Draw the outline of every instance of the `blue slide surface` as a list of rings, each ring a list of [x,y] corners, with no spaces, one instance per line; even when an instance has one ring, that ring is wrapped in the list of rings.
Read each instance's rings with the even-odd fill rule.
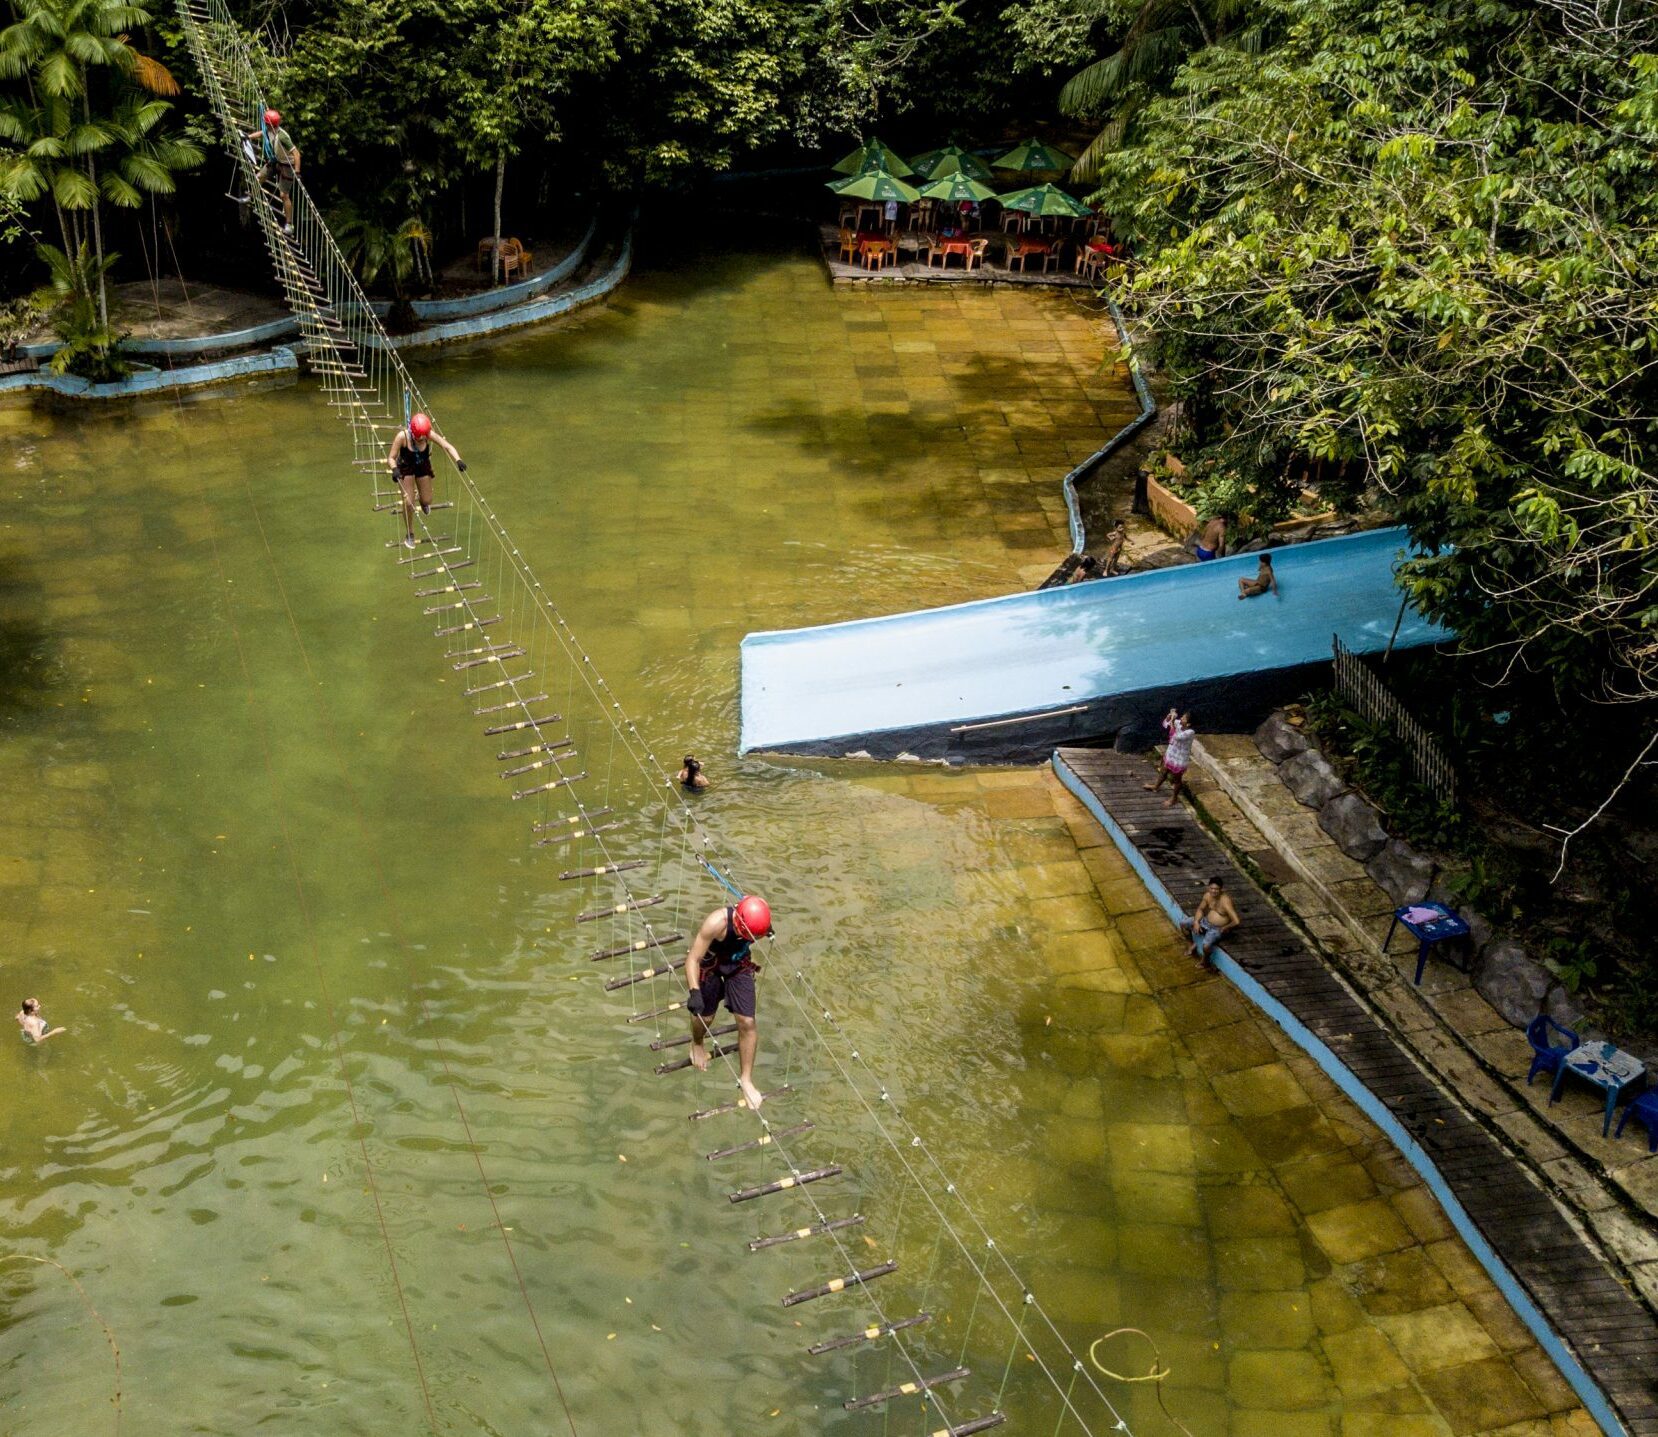
[[[1281,592],[1239,602],[1236,581],[1256,573],[1258,554],[1247,555],[941,608],[796,630],[750,633],[741,645],[741,749],[829,753],[866,750],[938,752],[954,727],[1066,708],[1087,710],[1067,731],[1105,733],[1173,694],[1201,693],[1206,710],[1229,691],[1243,693],[1263,677],[1329,660],[1333,633],[1356,652],[1384,649],[1401,610],[1394,569],[1409,547],[1405,529],[1389,528],[1272,550]],[[1404,647],[1445,640],[1447,632],[1407,608],[1395,646]]]

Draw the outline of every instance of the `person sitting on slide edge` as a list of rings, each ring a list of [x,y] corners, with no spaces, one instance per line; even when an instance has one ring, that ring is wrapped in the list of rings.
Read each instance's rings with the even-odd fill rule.
[[[706,1044],[710,1020],[723,1000],[738,1028],[739,1085],[749,1107],[758,1111],[764,1099],[751,1077],[758,1046],[754,974],[760,969],[749,954],[753,943],[773,932],[769,904],[755,895],[746,895],[738,903],[715,909],[707,915],[692,943],[685,962],[692,1041],[689,1058],[696,1070],[707,1071],[711,1059]]]

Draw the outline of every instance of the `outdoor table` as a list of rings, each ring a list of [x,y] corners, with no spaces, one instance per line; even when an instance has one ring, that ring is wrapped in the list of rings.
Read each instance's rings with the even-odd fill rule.
[[[1566,1054],[1556,1075],[1550,1098],[1551,1106],[1558,1096],[1566,1076],[1570,1073],[1604,1090],[1606,1094],[1603,1124],[1603,1137],[1607,1136],[1616,1103],[1625,1089],[1644,1081],[1646,1074],[1645,1066],[1639,1059],[1607,1042],[1591,1042],[1582,1044]]]
[[[857,249],[860,256],[866,263],[871,254],[879,257],[895,251],[895,245],[893,240],[884,236],[863,235],[858,238]]]
[[[1396,910],[1383,947],[1383,953],[1389,948],[1397,928],[1402,924],[1419,942],[1418,959],[1413,983],[1419,985],[1431,948],[1439,943],[1468,936],[1470,930],[1465,920],[1451,909],[1436,901],[1402,906]],[[1466,964],[1458,964],[1461,969],[1466,972]]]
[[[937,247],[937,252],[942,256],[941,267],[947,267],[949,255],[958,254],[964,258],[964,263],[970,260],[972,252],[972,243],[964,239],[945,239]]]

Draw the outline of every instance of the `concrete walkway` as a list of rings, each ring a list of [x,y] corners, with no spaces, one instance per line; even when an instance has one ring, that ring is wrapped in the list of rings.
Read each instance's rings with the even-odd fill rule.
[[[1212,963],[1291,1034],[1407,1154],[1522,1320],[1550,1352],[1606,1430],[1658,1437],[1658,1319],[1608,1267],[1599,1244],[1578,1229],[1574,1212],[1544,1185],[1528,1182],[1503,1131],[1485,1122],[1477,1100],[1431,1060],[1413,1054],[1386,1018],[1373,1012],[1311,944],[1299,939],[1187,805],[1166,806],[1142,784],[1155,771],[1145,760],[1108,751],[1060,749],[1054,761],[1057,774],[1082,798],[1158,898],[1162,924],[1191,909],[1209,874],[1224,874],[1242,920],[1217,950]],[[1505,1434],[1536,1431],[1507,1415],[1503,1376],[1469,1362],[1444,1387],[1454,1433],[1499,1426]],[[1375,1226],[1380,1210],[1362,1196],[1337,1208],[1356,1255],[1386,1250],[1390,1239]],[[1457,1341],[1455,1327],[1424,1311],[1430,1351]]]
[[[1445,962],[1430,961],[1419,989],[1413,984],[1416,950],[1401,934],[1387,954],[1381,950],[1396,905],[1359,864],[1345,855],[1317,823],[1315,811],[1297,801],[1248,735],[1215,735],[1200,741],[1188,785],[1197,805],[1230,846],[1268,880],[1273,895],[1424,1064],[1506,1137],[1548,1189],[1603,1241],[1647,1303],[1658,1308],[1658,1154],[1648,1154],[1644,1130],[1631,1123],[1621,1142],[1601,1135],[1603,1107],[1598,1094],[1571,1084],[1551,1107],[1547,1078],[1526,1085],[1531,1053],[1525,1037],[1487,1003],[1466,975]]]

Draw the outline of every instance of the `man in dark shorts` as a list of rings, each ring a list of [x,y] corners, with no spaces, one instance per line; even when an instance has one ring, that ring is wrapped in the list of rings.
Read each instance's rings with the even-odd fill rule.
[[[266,109],[262,117],[262,127],[246,136],[250,143],[258,143],[260,167],[257,178],[262,182],[275,176],[284,209],[285,232],[292,234],[294,217],[293,198],[294,183],[300,171],[301,157],[300,150],[282,126],[282,116],[274,109]]]
[[[740,1066],[739,1085],[749,1107],[758,1111],[763,1099],[751,1076],[758,1045],[754,973],[759,970],[749,954],[753,943],[773,931],[768,903],[755,895],[746,895],[737,903],[709,912],[691,945],[684,967],[690,997],[687,1005],[692,1017],[690,1058],[695,1069],[707,1071],[711,1059],[706,1046],[710,1020],[723,1000],[737,1025]]]

